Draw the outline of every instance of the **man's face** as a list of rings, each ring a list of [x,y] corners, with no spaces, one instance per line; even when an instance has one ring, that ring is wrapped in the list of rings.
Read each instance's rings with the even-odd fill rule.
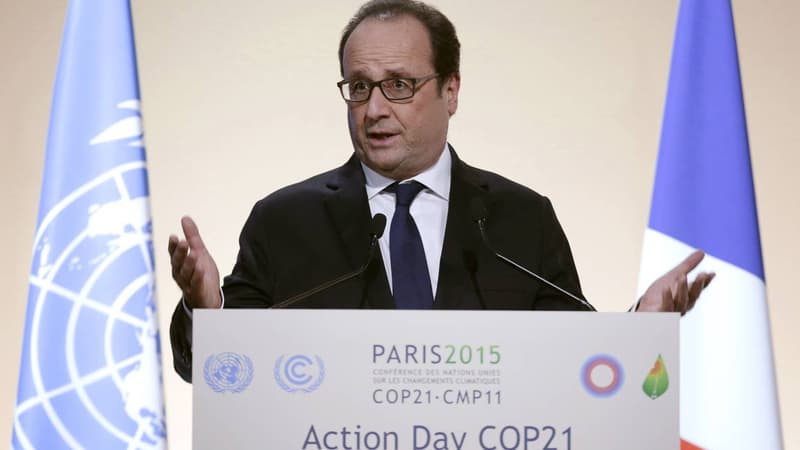
[[[446,142],[449,118],[457,109],[459,78],[455,76],[447,79],[440,93],[436,79],[429,80],[420,86],[413,98],[397,102],[388,101],[376,86],[369,100],[362,103],[348,104],[348,121],[351,138],[356,153],[367,166],[385,176],[398,180],[411,178],[433,165],[441,154]],[[435,73],[429,36],[423,24],[411,16],[400,16],[383,21],[372,18],[366,19],[357,26],[346,42],[343,54],[344,79],[349,80],[356,78],[375,81],[393,77],[410,78],[421,78]]]

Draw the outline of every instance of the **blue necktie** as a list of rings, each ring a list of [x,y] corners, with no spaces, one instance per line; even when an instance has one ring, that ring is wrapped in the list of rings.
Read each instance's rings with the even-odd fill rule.
[[[410,206],[415,197],[425,187],[421,183],[414,181],[408,183],[391,185],[387,190],[396,193],[396,206],[391,225],[390,236],[390,247],[393,288],[393,294],[397,309],[431,309],[433,304],[432,288],[423,245],[418,229],[409,211]]]

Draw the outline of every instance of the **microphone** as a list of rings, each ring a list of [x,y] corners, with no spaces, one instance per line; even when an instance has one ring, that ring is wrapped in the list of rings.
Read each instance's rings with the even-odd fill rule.
[[[482,199],[478,197],[474,197],[471,201],[470,206],[472,217],[479,229],[482,240],[488,249],[499,259],[507,263],[522,272],[557,290],[576,302],[592,311],[597,311],[594,307],[585,300],[569,292],[562,288],[505,256],[494,249],[489,240],[486,233],[486,225],[488,213],[487,209]]]
[[[320,285],[296,295],[272,306],[271,309],[281,309],[289,307],[305,299],[350,279],[357,277],[366,271],[373,259],[376,249],[378,246],[378,241],[383,234],[387,220],[384,214],[378,213],[372,219],[370,225],[370,240],[368,254],[366,261],[359,269],[324,283]]]

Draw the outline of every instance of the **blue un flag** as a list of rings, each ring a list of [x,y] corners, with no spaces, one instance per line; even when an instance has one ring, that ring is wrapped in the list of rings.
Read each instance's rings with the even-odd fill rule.
[[[76,0],[69,3],[53,98],[39,212],[33,247],[33,255],[12,445],[16,449],[153,449],[166,447],[166,439],[153,268],[152,229],[130,6],[127,0]]]

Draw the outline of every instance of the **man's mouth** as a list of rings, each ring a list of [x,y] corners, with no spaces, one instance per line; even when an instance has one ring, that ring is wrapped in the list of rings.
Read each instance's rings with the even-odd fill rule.
[[[390,144],[398,135],[397,133],[385,132],[367,132],[367,138],[371,145],[376,146],[374,145],[380,146]]]

